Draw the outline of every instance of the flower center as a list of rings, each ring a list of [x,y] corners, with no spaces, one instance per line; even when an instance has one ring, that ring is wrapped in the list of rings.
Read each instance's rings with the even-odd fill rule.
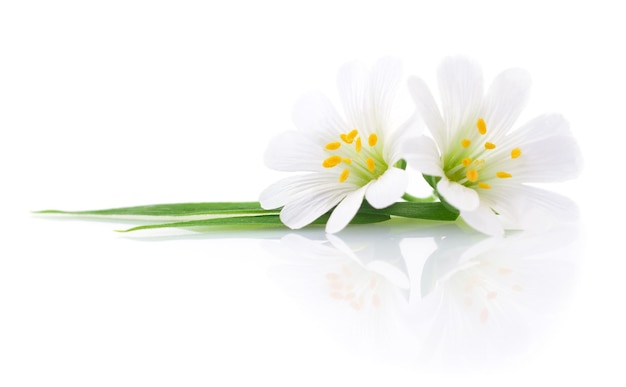
[[[460,147],[453,147],[449,155],[444,161],[444,170],[447,177],[451,180],[468,187],[486,189],[491,189],[491,184],[501,179],[513,178],[513,174],[502,170],[513,165],[522,154],[522,150],[518,147],[507,149],[507,147],[499,148],[494,142],[486,141],[489,136],[487,125],[483,118],[479,118],[474,128],[469,131],[468,136],[460,141]]]
[[[322,166],[329,169],[337,168],[338,178],[341,183],[345,182],[349,180],[358,184],[364,184],[379,177],[387,170],[388,166],[382,156],[382,145],[375,133],[369,134],[366,139],[361,138],[358,129],[354,129],[349,132],[340,134],[337,141],[330,142],[325,145],[325,149],[330,156],[322,162]]]

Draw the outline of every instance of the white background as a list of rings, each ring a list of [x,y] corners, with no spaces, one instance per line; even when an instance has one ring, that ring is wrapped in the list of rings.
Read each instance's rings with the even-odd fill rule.
[[[198,2],[186,1],[2,1],[0,9],[0,382],[1,386],[62,385],[254,385],[265,382],[277,385],[544,385],[580,381],[602,385],[623,385],[625,267],[622,237],[625,88],[624,15],[612,1],[575,2],[433,1]],[[49,220],[32,217],[28,211],[52,207],[73,210],[168,202],[256,200],[259,192],[280,175],[266,169],[261,159],[270,136],[291,128],[291,107],[300,94],[316,88],[336,97],[335,74],[340,65],[355,58],[370,60],[390,53],[405,60],[406,73],[420,75],[434,87],[436,65],[444,55],[467,54],[483,64],[486,80],[508,67],[525,67],[533,76],[533,94],[523,119],[550,110],[566,115],[585,155],[585,170],[578,180],[554,186],[579,203],[582,211],[582,256],[577,283],[559,326],[531,355],[504,368],[495,366],[462,374],[394,364],[359,355],[321,328],[267,275],[268,255],[252,237],[244,240],[188,238],[151,241],[123,238],[109,231],[120,224]]]

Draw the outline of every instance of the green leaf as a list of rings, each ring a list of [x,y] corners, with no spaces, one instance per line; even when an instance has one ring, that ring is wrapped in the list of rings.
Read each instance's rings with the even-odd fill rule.
[[[280,209],[272,210],[265,210],[261,208],[259,202],[206,202],[204,203],[185,203],[161,204],[116,208],[99,210],[77,211],[68,211],[50,210],[38,211],[37,214],[61,214],[85,216],[159,216],[165,217],[170,216],[218,215],[257,214],[278,214]]]
[[[278,215],[274,214],[272,215],[238,216],[220,218],[206,219],[177,222],[164,223],[139,226],[124,230],[117,230],[121,232],[127,232],[150,229],[163,228],[181,228],[204,227],[229,227],[242,228],[260,226],[264,228],[271,227],[285,227]],[[349,224],[362,224],[377,223],[389,220],[391,216],[383,214],[372,214],[365,213],[361,214],[357,214]],[[330,215],[328,212],[313,222],[312,225],[326,224]]]
[[[455,220],[458,216],[459,212],[448,208],[441,202],[426,203],[400,202],[394,204],[389,207],[382,209],[375,209],[365,202],[364,202],[359,211],[359,213],[376,214],[382,214],[408,218],[434,220],[451,221]]]

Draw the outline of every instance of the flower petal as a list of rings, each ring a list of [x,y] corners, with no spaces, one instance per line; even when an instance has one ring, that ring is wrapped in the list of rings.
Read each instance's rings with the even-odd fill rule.
[[[322,147],[310,138],[301,132],[292,130],[284,132],[272,138],[269,143],[264,155],[265,164],[272,169],[282,171],[310,171],[315,172],[323,169],[322,162],[327,156]]]
[[[262,208],[267,209],[272,209],[280,207],[290,202],[299,200],[300,197],[308,197],[320,192],[324,192],[334,190],[338,190],[344,192],[354,190],[354,186],[347,183],[339,183],[335,175],[316,173],[294,176],[282,179],[266,188],[261,194],[259,200]]]
[[[389,118],[393,101],[400,82],[402,78],[402,65],[400,60],[390,57],[379,59],[368,72],[363,64],[356,61],[348,63],[340,69],[337,80],[340,95],[350,128],[355,128],[368,134],[389,127]]]
[[[347,195],[333,211],[326,225],[326,232],[331,233],[335,233],[340,231],[347,226],[357,213],[363,201],[364,195],[369,185],[366,185]]]
[[[452,57],[444,59],[438,70],[438,80],[442,102],[443,115],[446,126],[446,132],[445,141],[448,143],[456,139],[459,130],[466,128],[470,123],[473,124],[476,119],[481,107],[484,94],[483,89],[483,80],[482,71],[479,65],[467,58],[463,57]]]
[[[423,80],[417,77],[410,77],[407,81],[410,94],[418,112],[434,138],[439,145],[445,144],[445,138],[443,137],[445,133],[445,128],[443,119],[431,91]]]
[[[344,132],[348,127],[344,120],[338,113],[328,98],[323,94],[319,92],[310,92],[302,96],[296,103],[293,109],[292,118],[295,125],[299,130],[321,138],[321,142],[328,141],[328,139],[334,138],[340,133]]]
[[[393,103],[395,99],[397,91],[402,79],[403,67],[400,59],[392,57],[384,57],[377,61],[372,67],[369,74],[369,80],[364,103],[365,110],[363,113],[368,119],[368,125],[367,130],[371,133],[380,129],[384,130],[390,127],[390,117]]]
[[[485,234],[493,236],[502,236],[504,233],[503,225],[498,217],[489,206],[485,204],[481,204],[475,209],[471,211],[461,211],[460,217],[471,227]]]
[[[484,111],[483,116],[491,135],[496,135],[492,141],[497,141],[499,136],[504,135],[513,125],[518,118],[527,103],[530,92],[531,80],[529,73],[526,70],[516,68],[506,70],[497,76],[490,87],[485,98],[483,107]]]
[[[492,204],[492,208],[498,212],[506,222],[506,229],[519,229],[540,231],[545,230],[557,223],[577,221],[579,214],[578,207],[573,201],[561,195],[534,187],[523,185],[505,187],[488,193],[488,201]]]
[[[406,171],[393,167],[391,167],[381,176],[370,184],[366,192],[365,196],[369,204],[373,207],[377,209],[385,208],[391,205],[401,198],[405,191],[408,183],[408,177]]]
[[[386,134],[386,139],[384,142],[383,157],[389,165],[393,165],[405,156],[405,152],[409,150],[405,145],[410,140],[423,132],[423,124],[417,114],[413,114],[410,118],[405,121],[402,125],[392,132]]]
[[[422,136],[417,138],[412,138],[406,141],[404,145],[407,149],[404,153],[408,166],[413,168],[424,174],[434,176],[443,176],[444,174],[440,157],[437,147],[433,140],[426,136]]]
[[[557,182],[572,179],[578,176],[581,172],[583,163],[582,156],[576,140],[570,136],[555,136],[541,140],[521,145],[522,153],[518,160],[521,162],[519,166],[511,170],[519,180],[525,182]]]
[[[456,208],[461,211],[472,211],[479,207],[480,201],[478,193],[474,190],[452,181],[443,176],[437,185],[437,192],[442,195],[447,202]]]
[[[367,73],[362,63],[358,61],[354,61],[344,64],[340,69],[337,78],[337,83],[341,100],[347,119],[347,124],[350,129],[355,128],[363,129],[365,120],[362,113],[364,109],[364,103],[366,88]]]
[[[290,228],[294,229],[298,229],[306,226],[327,212],[335,206],[347,196],[349,196],[350,191],[346,189],[346,188],[338,187],[304,195],[300,195],[294,200],[287,203],[280,212],[280,218],[282,222]]]

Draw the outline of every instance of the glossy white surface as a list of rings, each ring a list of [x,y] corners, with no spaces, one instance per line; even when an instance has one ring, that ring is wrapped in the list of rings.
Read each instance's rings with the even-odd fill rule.
[[[439,2],[432,4],[409,2],[316,2],[312,4],[272,2],[218,5],[201,2],[2,2],[0,14],[0,386],[274,385],[455,386],[623,384],[625,264],[622,239],[621,161],[626,138],[623,118],[626,62],[619,49],[626,32],[616,5],[600,0],[586,7],[564,3]],[[336,99],[335,72],[344,61],[393,54],[405,59],[407,73],[418,74],[434,85],[436,64],[444,54],[468,53],[483,64],[487,80],[511,65],[528,68],[535,87],[521,122],[545,111],[559,111],[568,118],[585,156],[585,171],[578,180],[553,186],[578,202],[582,212],[581,224],[544,235],[515,234],[503,241],[493,241],[453,225],[409,227],[404,223],[351,228],[330,239],[320,230],[198,234],[177,231],[120,235],[110,231],[129,224],[37,218],[28,211],[46,208],[85,209],[168,202],[254,200],[265,186],[281,175],[267,170],[261,162],[265,145],[272,135],[292,127],[290,116],[294,100],[308,90],[319,89]]]

